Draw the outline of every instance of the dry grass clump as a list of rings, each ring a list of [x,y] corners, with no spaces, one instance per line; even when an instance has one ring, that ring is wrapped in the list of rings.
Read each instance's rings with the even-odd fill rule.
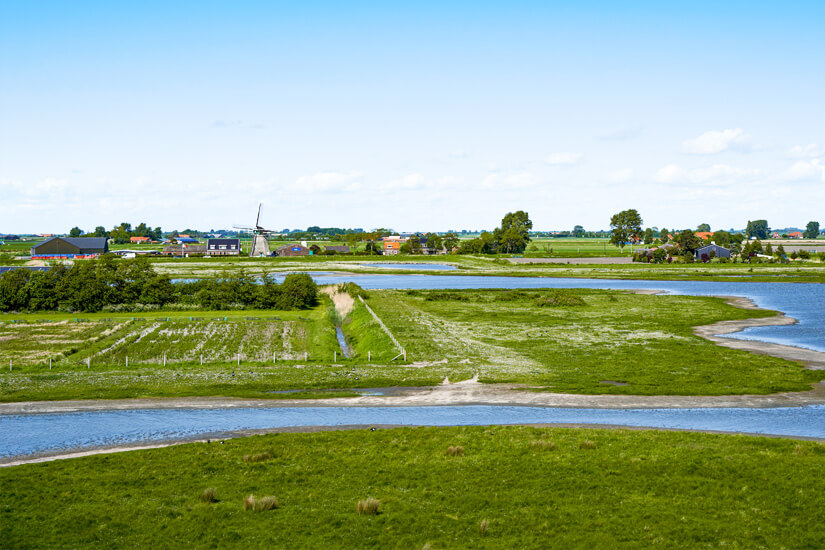
[[[546,451],[554,450],[556,447],[555,443],[552,441],[541,439],[539,440],[535,440],[531,441],[530,446],[538,450],[548,450]]]
[[[244,510],[250,510],[256,512],[266,511],[278,508],[278,504],[277,499],[273,496],[267,496],[258,498],[253,495],[250,495],[243,500],[243,506]]]
[[[464,456],[464,450],[463,446],[449,446],[446,451],[446,455],[449,456]]]
[[[579,447],[581,449],[592,449],[596,448],[596,443],[590,440],[584,440],[580,442]]]
[[[365,500],[360,500],[357,502],[356,509],[358,515],[376,515],[379,513],[380,501],[371,497],[370,497]]]
[[[217,496],[217,491],[213,488],[208,488],[204,490],[200,496],[200,498],[203,502],[210,503],[214,503],[218,501]]]
[[[255,463],[265,461],[273,458],[272,452],[266,451],[265,452],[253,454],[247,454],[243,456],[243,462],[250,463]]]
[[[482,535],[486,535],[488,531],[489,526],[489,522],[487,519],[483,519],[485,520],[482,520],[479,526],[480,532]]]
[[[541,307],[553,307],[576,306],[581,306],[586,305],[586,302],[579,296],[567,290],[556,290],[546,295],[538,297],[534,301],[534,305]]]

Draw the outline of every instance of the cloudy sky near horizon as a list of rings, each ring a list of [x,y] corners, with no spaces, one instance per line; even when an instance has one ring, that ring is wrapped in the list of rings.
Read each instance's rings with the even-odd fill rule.
[[[275,230],[313,225],[418,230],[493,228],[508,210],[527,209],[537,229],[607,228],[610,215],[624,208],[638,208],[648,226],[693,227],[705,221],[715,228],[744,227],[748,219],[767,218],[772,227],[803,226],[809,220],[825,221],[825,72],[823,68],[825,3],[810,1],[419,2],[404,7],[379,2],[244,2],[4,2],[0,8],[0,232],[60,232],[141,221],[167,229],[224,228],[253,222],[258,202],[264,203],[262,224]]]

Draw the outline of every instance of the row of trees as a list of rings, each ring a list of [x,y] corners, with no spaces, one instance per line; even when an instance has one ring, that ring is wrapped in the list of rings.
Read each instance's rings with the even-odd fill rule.
[[[104,237],[113,239],[115,243],[120,244],[129,243],[131,237],[135,236],[144,237],[148,237],[152,240],[159,240],[163,238],[161,227],[152,228],[143,222],[132,228],[131,224],[124,222],[119,225],[114,227],[111,231],[107,231],[104,226],[97,226],[94,231],[90,233],[86,233],[78,227],[73,227],[69,232],[68,237],[79,237],[83,236],[90,237]]]
[[[299,309],[313,306],[317,301],[317,286],[308,274],[289,274],[281,285],[266,275],[261,283],[242,272],[223,278],[173,284],[167,275],[157,274],[145,258],[114,261],[110,255],[104,255],[100,259],[78,262],[70,267],[56,266],[47,271],[13,270],[0,274],[0,311],[49,311],[92,312],[125,306],[150,306],[159,308],[173,304],[195,305],[207,309],[226,309],[236,307],[252,307],[268,309]]]

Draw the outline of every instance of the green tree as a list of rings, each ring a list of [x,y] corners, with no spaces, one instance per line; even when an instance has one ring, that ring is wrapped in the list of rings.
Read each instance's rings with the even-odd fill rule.
[[[665,244],[668,240],[669,234],[669,230],[665,228],[661,228],[663,229],[659,230],[659,234],[660,240]]]
[[[677,240],[683,254],[688,253],[693,255],[695,251],[703,245],[703,241],[690,230],[684,230],[678,235]]]
[[[421,243],[420,238],[416,235],[412,235],[408,240],[407,244],[409,244],[410,254],[421,254]]]
[[[650,228],[646,228],[644,232],[644,236],[643,240],[644,244],[652,244],[654,239],[653,230]]]
[[[72,238],[79,237],[83,235],[83,231],[78,227],[74,226],[69,232],[67,236]]]
[[[109,236],[104,226],[97,226],[94,231],[93,235],[91,236],[98,237],[105,237]]]
[[[712,239],[717,245],[725,247],[729,247],[731,240],[731,235],[728,231],[720,230],[713,233]]]
[[[757,220],[751,221],[749,220],[747,224],[746,233],[748,237],[755,237],[759,239],[767,239],[769,230],[768,223],[766,220]]]
[[[807,223],[806,229],[803,233],[803,237],[807,239],[815,239],[819,236],[820,226],[819,222],[811,221]]]
[[[449,232],[444,235],[442,244],[446,248],[448,252],[452,252],[453,248],[457,247],[459,244],[459,239],[457,235],[453,232]]]
[[[709,224],[705,223],[700,223],[702,224],[699,224],[696,231],[699,232],[710,232],[711,228]]]
[[[572,235],[577,238],[581,238],[585,236],[585,232],[583,226],[579,225],[575,225],[572,232]]]
[[[621,212],[612,216],[610,221],[611,231],[610,243],[623,248],[630,239],[638,236],[641,232],[641,228],[643,221],[638,212],[634,208]]]
[[[365,249],[365,253],[369,255],[375,255],[380,254],[380,247],[376,244],[375,240],[370,239],[366,242]]]

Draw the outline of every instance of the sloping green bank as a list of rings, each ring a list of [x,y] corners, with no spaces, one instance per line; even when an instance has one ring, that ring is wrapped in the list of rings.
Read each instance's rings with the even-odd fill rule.
[[[822,443],[738,436],[671,432],[503,427],[470,427],[348,431],[307,434],[280,434],[91,457],[0,469],[0,539],[6,548],[208,548],[495,548],[646,547],[819,548],[825,544],[820,515],[825,502],[825,447]],[[244,510],[244,498],[274,496],[279,507],[263,511]],[[378,515],[357,514],[356,505],[370,497],[379,500]],[[200,500],[207,488],[214,489],[215,502]]]

